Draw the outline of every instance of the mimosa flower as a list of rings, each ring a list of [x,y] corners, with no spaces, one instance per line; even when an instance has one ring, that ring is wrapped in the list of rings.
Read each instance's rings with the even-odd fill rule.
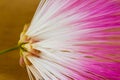
[[[115,0],[41,0],[37,10],[29,27],[28,29],[28,25],[26,25],[24,30],[21,35],[19,43],[21,48],[21,53],[20,64],[26,66],[29,76],[30,80],[120,80],[120,5],[119,1]]]

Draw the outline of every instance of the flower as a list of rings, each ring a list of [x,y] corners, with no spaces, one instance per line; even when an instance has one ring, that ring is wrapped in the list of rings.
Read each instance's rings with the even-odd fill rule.
[[[114,0],[41,0],[31,23],[27,29],[28,25],[25,26],[25,28],[22,33],[20,39],[19,44],[21,44],[21,53],[20,64],[26,66],[29,76],[30,80],[85,80],[120,80],[120,4],[118,1]]]

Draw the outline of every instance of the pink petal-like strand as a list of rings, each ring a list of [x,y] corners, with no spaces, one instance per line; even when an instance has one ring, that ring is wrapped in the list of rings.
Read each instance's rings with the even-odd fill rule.
[[[33,43],[31,43],[32,48],[40,51],[40,54],[36,54],[40,57],[32,56],[33,55],[24,57],[26,58],[30,61],[31,65],[26,65],[29,76],[31,80],[44,80],[120,80],[120,5],[119,1],[113,0],[41,0],[41,1],[31,23],[29,28],[25,34],[26,35],[33,39],[38,40],[37,42]]]

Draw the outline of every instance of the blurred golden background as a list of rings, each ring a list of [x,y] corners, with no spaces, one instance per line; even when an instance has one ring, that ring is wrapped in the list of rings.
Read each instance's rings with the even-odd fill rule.
[[[29,23],[31,20],[37,7],[39,3],[39,0],[0,0],[0,50],[6,49],[14,46],[17,45],[18,39],[19,41],[19,36],[23,28],[24,24]],[[27,73],[25,69],[19,66],[19,51],[13,51],[5,54],[1,55],[0,56],[0,80],[29,80],[28,77]]]

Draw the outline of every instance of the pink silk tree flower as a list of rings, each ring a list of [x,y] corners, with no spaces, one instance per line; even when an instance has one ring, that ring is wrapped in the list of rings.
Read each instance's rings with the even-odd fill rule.
[[[28,29],[28,25],[25,26],[25,28],[21,34],[21,35],[19,43],[21,46],[21,52],[20,65],[25,65],[27,69],[30,80],[120,80],[120,2],[116,0],[41,0],[31,23]]]

